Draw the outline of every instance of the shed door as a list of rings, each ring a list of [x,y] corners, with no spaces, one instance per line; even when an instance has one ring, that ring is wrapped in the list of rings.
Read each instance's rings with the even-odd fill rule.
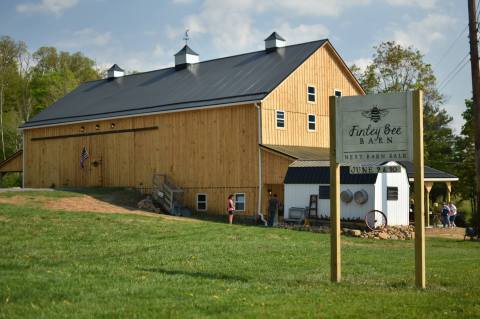
[[[90,151],[89,166],[89,170],[88,187],[103,187],[103,156],[102,151],[103,147],[102,146],[103,140],[102,136],[90,136],[90,147],[91,145]]]

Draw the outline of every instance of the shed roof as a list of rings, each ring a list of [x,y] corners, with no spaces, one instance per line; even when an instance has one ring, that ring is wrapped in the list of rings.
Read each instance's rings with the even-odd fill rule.
[[[299,160],[291,164],[287,171],[284,182],[286,184],[330,184],[330,174],[329,161],[307,160]],[[376,180],[377,174],[349,174],[349,166],[341,166],[340,171],[341,184],[374,184]],[[458,177],[449,173],[428,166],[424,166],[424,175],[425,181],[457,181]],[[410,181],[413,181],[414,175],[414,164],[410,161],[398,161],[398,163],[404,167]]]
[[[424,166],[424,179],[428,181],[428,180],[449,181],[457,181],[458,177],[452,174],[427,166]],[[413,162],[409,161],[399,161],[398,163],[404,167],[406,169],[408,178],[412,181],[414,178],[415,171]]]
[[[312,147],[298,146],[282,145],[262,144],[261,146],[266,149],[291,157],[298,160],[313,161],[324,161],[329,159],[329,148]]]
[[[14,153],[4,160],[0,162],[0,176],[2,173],[13,172],[22,172],[23,170],[23,150],[21,149]]]
[[[289,166],[284,181],[285,184],[330,184],[330,166]],[[350,174],[349,167],[343,165],[340,169],[340,184],[374,184],[377,178],[377,174]]]
[[[283,47],[271,53],[264,50],[196,63],[182,70],[177,70],[173,67],[115,78],[98,80],[84,83],[21,126],[21,128],[60,124],[124,116],[128,116],[219,105],[256,102],[261,100],[276,87],[318,49],[328,41],[327,39]]]

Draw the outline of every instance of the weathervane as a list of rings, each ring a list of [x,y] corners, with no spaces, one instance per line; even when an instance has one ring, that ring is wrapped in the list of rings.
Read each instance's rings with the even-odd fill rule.
[[[185,41],[185,45],[188,45],[188,41],[190,40],[189,35],[188,36],[189,29],[186,29],[184,38],[182,39]]]

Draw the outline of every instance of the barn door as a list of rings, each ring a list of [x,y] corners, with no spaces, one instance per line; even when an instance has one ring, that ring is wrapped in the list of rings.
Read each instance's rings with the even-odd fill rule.
[[[103,140],[102,136],[92,136],[90,139],[90,146],[91,146],[89,162],[89,176],[88,187],[103,187],[103,156],[102,152],[103,146]]]

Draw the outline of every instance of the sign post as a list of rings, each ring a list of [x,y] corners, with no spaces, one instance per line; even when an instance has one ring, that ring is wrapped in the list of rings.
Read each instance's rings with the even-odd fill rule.
[[[338,283],[341,279],[340,228],[340,164],[350,165],[350,173],[359,174],[370,172],[395,172],[398,168],[392,167],[388,169],[378,165],[391,161],[413,161],[415,170],[415,251],[416,287],[425,289],[425,256],[424,183],[423,123],[423,93],[420,91],[368,95],[362,96],[330,97],[329,101],[330,121],[330,209],[331,231],[331,280]],[[356,167],[351,164],[361,165]]]
[[[329,98],[330,130],[330,206],[331,250],[331,282],[341,282],[341,253],[340,230],[340,166],[337,162],[336,145],[336,118],[335,114],[336,110],[336,97],[332,96]]]
[[[414,136],[413,140],[414,154],[414,167],[415,171],[414,184],[415,226],[415,268],[416,270],[415,281],[417,288],[426,289],[425,270],[425,231],[424,192],[424,156],[423,133],[423,94],[420,90],[413,92],[413,132]]]

